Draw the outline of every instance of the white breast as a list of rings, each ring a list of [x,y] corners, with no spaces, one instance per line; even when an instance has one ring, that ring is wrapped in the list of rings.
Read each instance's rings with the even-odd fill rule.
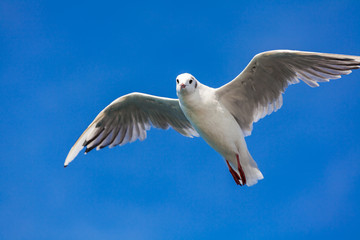
[[[179,96],[180,101],[180,105],[185,115],[192,124],[199,134],[203,137],[206,142],[224,157],[231,155],[238,151],[237,147],[244,136],[237,122],[227,109],[222,106],[217,100],[215,94],[215,89],[202,85],[200,89],[192,94],[184,96]]]

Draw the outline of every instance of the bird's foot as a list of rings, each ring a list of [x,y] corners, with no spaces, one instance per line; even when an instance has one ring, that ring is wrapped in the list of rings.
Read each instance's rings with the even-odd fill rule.
[[[240,177],[237,173],[237,172],[233,170],[228,161],[228,160],[225,159],[230,172],[233,177],[233,178],[237,185],[243,186],[242,185],[240,181]]]
[[[245,174],[240,163],[239,159],[239,155],[237,153],[236,155],[238,167],[238,171],[239,171],[242,183],[242,185],[245,185],[246,183],[246,179]]]

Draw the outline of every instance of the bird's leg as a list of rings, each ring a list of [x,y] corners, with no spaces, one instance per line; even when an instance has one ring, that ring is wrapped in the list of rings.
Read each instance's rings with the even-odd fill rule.
[[[239,155],[237,153],[236,155],[238,167],[238,171],[239,171],[242,183],[242,185],[245,185],[246,183],[246,179],[245,174],[240,163],[239,159]]]
[[[242,185],[240,182],[240,176],[236,173],[237,172],[233,170],[228,161],[228,160],[225,159],[230,172],[233,177],[233,178],[237,185],[243,186]]]

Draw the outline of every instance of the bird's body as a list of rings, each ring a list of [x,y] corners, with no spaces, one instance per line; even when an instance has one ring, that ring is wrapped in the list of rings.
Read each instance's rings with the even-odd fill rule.
[[[196,97],[190,96],[189,95],[190,101],[186,101],[187,96],[183,97],[179,97],[180,102],[180,106],[188,120],[203,139],[212,147],[217,151],[224,156],[227,156],[236,149],[236,142],[239,139],[244,137],[239,126],[231,114],[217,101],[215,101],[210,98],[202,96],[201,92],[204,91],[208,92],[213,90],[211,89],[201,89],[200,87],[199,92],[201,94],[196,94]]]
[[[240,163],[247,178],[247,183],[251,185],[255,184],[258,179],[262,179],[263,177],[256,164],[248,151],[243,132],[233,116],[218,100],[216,94],[216,89],[198,83],[197,90],[194,94],[179,94],[180,106],[185,115],[195,129],[204,140],[215,150],[222,155],[225,160],[227,160],[233,169],[237,169],[238,165],[236,155],[238,155]],[[184,78],[190,77],[185,73]],[[181,74],[177,79],[181,79]],[[238,171],[237,174],[241,175]]]
[[[247,149],[245,137],[251,134],[253,123],[282,107],[282,94],[288,85],[298,83],[300,79],[310,86],[315,87],[319,86],[318,82],[327,82],[331,79],[336,79],[351,72],[351,70],[360,68],[360,57],[355,56],[283,50],[277,50],[257,54],[245,69],[232,81],[219,88],[212,88],[200,83],[195,77],[187,73],[182,74],[177,77],[176,91],[179,99],[164,98],[140,93],[134,93],[118,98],[102,111],[98,115],[80,137],[71,149],[65,161],[65,167],[75,158],[82,148],[86,147],[86,153],[94,148],[99,149],[108,146],[112,147],[134,141],[137,139],[144,140],[151,125],[158,128],[166,129],[170,126],[183,135],[190,137],[199,135],[213,148],[222,155],[234,179],[237,184],[251,186],[264,177]]]

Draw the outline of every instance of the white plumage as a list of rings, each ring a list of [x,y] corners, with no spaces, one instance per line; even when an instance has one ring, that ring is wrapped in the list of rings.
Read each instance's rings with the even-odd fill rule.
[[[223,156],[236,183],[251,186],[264,177],[249,153],[244,137],[251,134],[253,123],[279,109],[282,105],[282,94],[288,85],[298,83],[299,79],[312,87],[317,87],[319,82],[326,82],[332,79],[336,79],[351,72],[351,70],[360,68],[360,57],[355,56],[283,50],[277,50],[261,53],[255,56],[242,73],[229,83],[217,89],[202,84],[191,74],[185,73],[178,76],[176,89],[179,99],[164,98],[140,93],[132,93],[118,98],[103,110],[97,116],[72,147],[65,161],[65,167],[73,160],[84,147],[86,153],[94,148],[99,149],[107,146],[112,147],[132,142],[137,139],[144,140],[151,125],[158,128],[166,129],[170,126],[183,135],[191,137],[200,135],[212,147]]]

